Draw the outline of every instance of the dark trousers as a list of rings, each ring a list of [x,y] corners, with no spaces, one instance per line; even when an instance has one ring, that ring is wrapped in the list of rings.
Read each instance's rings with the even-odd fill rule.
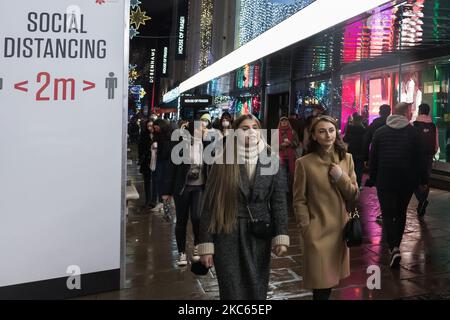
[[[355,159],[354,157],[354,167],[358,186],[361,187],[362,181],[363,172],[364,168],[364,161],[359,159]]]
[[[427,184],[426,188],[422,189],[418,188],[414,191],[414,193],[416,197],[419,202],[419,206],[420,205],[428,199],[428,197],[430,190],[429,186]],[[432,170],[433,158],[433,156],[429,156],[427,160],[427,171],[428,179],[430,178]]]
[[[331,292],[332,289],[330,288],[326,289],[313,289],[313,300],[329,300],[329,299]]]
[[[166,160],[157,160],[155,170],[152,175],[152,188],[155,195],[152,195],[152,199],[156,199],[157,201],[155,202],[162,202],[161,196],[162,196],[160,187],[163,186],[164,182],[164,177],[168,170],[168,161]]]
[[[145,199],[146,199],[145,204],[147,206],[152,204],[154,205],[157,203],[163,201],[159,198],[162,196],[158,194],[157,184],[156,173],[149,170],[143,172],[144,183]]]
[[[178,250],[180,253],[185,252],[186,246],[187,223],[190,215],[191,222],[194,235],[194,245],[199,244],[199,227],[203,194],[203,186],[186,186],[182,194],[180,195],[175,195],[174,198],[176,209],[176,220],[175,233]]]
[[[412,197],[413,191],[401,190],[402,191],[385,190],[377,189],[383,220],[383,228],[386,234],[390,251],[395,247],[399,247],[403,236],[406,222],[406,216],[408,205]]]
[[[289,170],[289,166],[286,161],[284,165],[281,165],[280,170],[283,170],[285,174],[287,183],[287,191],[288,191],[286,195],[289,209],[289,214],[291,214],[291,212],[293,216],[293,210],[290,209],[293,207],[293,176],[290,172]]]

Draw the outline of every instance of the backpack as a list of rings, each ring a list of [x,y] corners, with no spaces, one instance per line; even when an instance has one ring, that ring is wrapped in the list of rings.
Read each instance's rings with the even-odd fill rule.
[[[423,149],[424,152],[428,155],[434,155],[436,150],[436,127],[434,123],[427,123],[423,122],[415,121],[414,126],[418,131]]]

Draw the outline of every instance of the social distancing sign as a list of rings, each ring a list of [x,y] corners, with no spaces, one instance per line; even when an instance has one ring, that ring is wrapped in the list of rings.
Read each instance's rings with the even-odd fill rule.
[[[128,18],[129,2],[124,0],[40,0],[38,1],[0,2],[0,219],[0,251],[2,255],[0,266],[0,288],[20,284],[65,277],[68,266],[78,265],[84,274],[102,272],[117,271],[120,267],[120,260],[123,169],[123,128],[127,94],[128,40]]]

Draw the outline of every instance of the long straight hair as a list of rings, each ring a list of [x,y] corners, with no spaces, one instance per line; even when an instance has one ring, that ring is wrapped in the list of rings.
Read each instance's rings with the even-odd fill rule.
[[[235,228],[237,219],[239,182],[241,178],[240,173],[240,167],[237,161],[237,143],[236,138],[233,134],[226,142],[223,155],[223,164],[214,163],[209,174],[205,190],[204,203],[206,209],[211,211],[211,222],[209,228],[209,232],[214,234],[221,233],[231,233]],[[261,124],[255,116],[249,114],[241,116],[233,122],[232,129],[237,130],[242,122],[246,120],[255,120],[260,130]],[[234,150],[234,160],[232,164],[225,163],[227,150],[231,151],[232,147]]]
[[[339,133],[337,123],[335,119],[329,116],[320,116],[313,120],[311,125],[310,132],[309,142],[308,144],[307,153],[311,153],[315,152],[317,153],[322,149],[321,145],[317,141],[313,140],[313,133],[318,123],[323,122],[328,122],[334,125],[336,133],[336,138],[334,144],[334,150],[338,153],[339,161],[344,160],[347,150],[343,141]]]

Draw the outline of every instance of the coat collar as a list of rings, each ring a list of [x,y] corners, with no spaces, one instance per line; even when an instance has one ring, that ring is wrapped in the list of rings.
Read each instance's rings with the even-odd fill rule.
[[[338,163],[339,161],[338,162],[339,157],[333,146],[329,153],[320,148],[317,152],[318,155],[323,161],[331,163]]]
[[[261,168],[269,167],[271,164],[262,164],[259,158],[256,164],[255,175],[253,185],[250,182],[250,181],[245,164],[239,165],[240,173],[239,189],[246,197],[247,201],[251,202],[255,200],[256,194],[253,192],[256,186],[260,186],[265,185],[265,179],[271,179],[273,176],[263,175],[261,173]]]

